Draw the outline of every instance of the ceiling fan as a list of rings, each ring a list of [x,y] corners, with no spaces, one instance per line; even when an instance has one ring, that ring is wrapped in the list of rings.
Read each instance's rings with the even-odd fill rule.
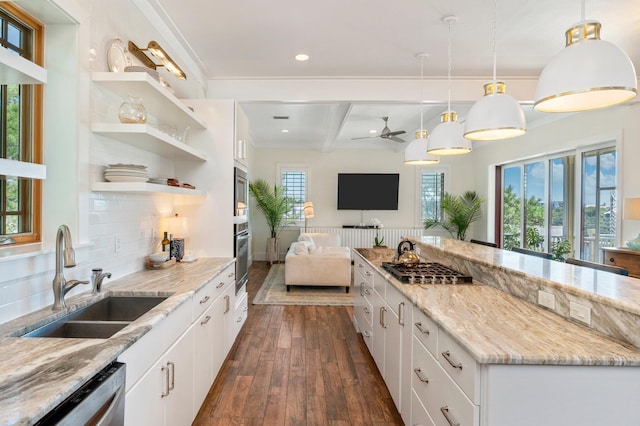
[[[385,125],[380,134],[378,135],[353,138],[351,139],[353,140],[371,138],[377,138],[388,139],[399,143],[403,143],[407,141],[397,137],[398,136],[407,132],[403,130],[396,131],[392,131],[388,128],[388,124],[387,124],[389,117],[380,117],[385,121]]]

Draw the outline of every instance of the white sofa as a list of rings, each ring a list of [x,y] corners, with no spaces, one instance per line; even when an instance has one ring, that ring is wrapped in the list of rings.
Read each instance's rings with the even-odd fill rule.
[[[297,241],[292,243],[285,257],[285,283],[288,292],[291,285],[308,286],[344,286],[348,294],[351,282],[351,253],[350,248],[341,246],[340,235],[331,233],[301,233]]]

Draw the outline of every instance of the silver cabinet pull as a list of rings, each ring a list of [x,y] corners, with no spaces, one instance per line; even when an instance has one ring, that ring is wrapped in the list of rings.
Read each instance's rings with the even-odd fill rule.
[[[201,322],[200,324],[203,325],[207,324],[211,319],[211,316],[207,315]]]
[[[420,322],[416,322],[418,323],[415,323],[416,328],[421,332],[428,335],[430,334],[430,330],[424,327],[422,323]]]
[[[371,295],[371,290],[367,288],[366,289],[365,287],[364,292],[366,295]]]
[[[235,273],[236,272],[232,272],[228,274],[228,278],[234,277]]]
[[[237,323],[240,323],[243,319],[243,318],[241,315],[239,318],[238,316]]]
[[[419,368],[414,368],[414,371],[417,376],[421,382],[425,383],[429,383],[429,379],[422,374],[422,372],[421,368],[417,367]]]
[[[225,283],[224,282],[220,282],[217,286],[216,284],[216,289],[218,289],[224,286]]]
[[[387,328],[385,315],[387,310],[384,306],[380,308],[380,324],[383,328]]]
[[[446,352],[442,352],[442,355],[452,367],[458,369],[462,370],[463,368],[463,364],[461,363],[456,362],[451,358],[451,354],[450,351],[444,351]]]
[[[198,303],[202,304],[206,303],[210,298],[209,296],[206,296]]]
[[[170,389],[170,384],[169,379],[170,381],[168,367],[164,366],[162,366],[161,370],[164,375],[165,375],[165,379],[164,388],[161,394],[161,398],[167,397],[169,394]]]
[[[364,282],[361,282],[360,285],[360,292],[361,296],[364,296]]]
[[[449,424],[449,425],[454,426],[460,426],[460,423],[455,420],[450,414],[448,406],[445,406],[440,408],[440,410]]]
[[[405,325],[404,320],[404,308],[405,304],[404,302],[400,302],[398,306],[398,311],[399,315],[398,316],[398,321],[399,325],[403,326]]]
[[[369,314],[370,312],[371,311],[367,308],[369,307],[364,307],[363,310],[366,314]]]
[[[372,276],[372,275],[371,271],[365,271],[365,275],[368,276]]]
[[[225,309],[223,313],[224,314],[228,313],[230,310],[230,297],[229,295],[225,295],[224,297],[225,301]]]
[[[173,362],[169,361],[168,360],[167,364],[169,371],[171,379],[170,378],[170,383],[169,388],[168,386],[169,391],[174,390],[175,386],[175,365]]]
[[[362,268],[365,266],[363,264],[359,263],[358,262],[358,266],[357,264],[358,268]]]
[[[369,331],[365,330],[362,333],[364,336],[368,338],[369,337],[371,337],[371,333]]]

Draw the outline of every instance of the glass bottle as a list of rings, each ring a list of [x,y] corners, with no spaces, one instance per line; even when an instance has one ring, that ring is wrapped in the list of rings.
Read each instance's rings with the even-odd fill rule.
[[[166,231],[165,230],[164,235],[161,243],[162,245],[162,251],[164,252],[168,252],[170,255],[170,241],[168,237],[168,232]]]
[[[138,97],[128,96],[126,100],[120,105],[119,112],[119,119],[121,123],[131,123],[142,124],[146,123],[147,119],[146,110],[142,103],[142,99]]]

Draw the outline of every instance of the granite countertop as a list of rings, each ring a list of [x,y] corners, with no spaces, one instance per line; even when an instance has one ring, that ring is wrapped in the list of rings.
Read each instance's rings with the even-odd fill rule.
[[[62,312],[54,313],[47,307],[4,324],[0,325],[0,345],[3,357],[3,373],[0,377],[0,425],[31,425],[44,415],[115,359],[124,351],[181,305],[191,300],[193,294],[234,261],[229,258],[202,258],[192,263],[180,263],[173,267],[161,270],[148,270],[140,271],[112,281],[105,280],[101,295],[81,294],[67,299],[68,309]],[[30,338],[16,337],[62,316],[69,311],[81,308],[109,295],[121,295],[171,296],[159,305],[108,339]]]
[[[531,364],[578,365],[640,366],[640,349],[611,338],[516,297],[480,282],[474,276],[474,284],[438,285],[403,284],[380,266],[381,262],[389,262],[396,250],[370,249],[356,249],[385,277],[388,282],[400,291],[419,309],[437,323],[439,327],[468,351],[481,364]]]

